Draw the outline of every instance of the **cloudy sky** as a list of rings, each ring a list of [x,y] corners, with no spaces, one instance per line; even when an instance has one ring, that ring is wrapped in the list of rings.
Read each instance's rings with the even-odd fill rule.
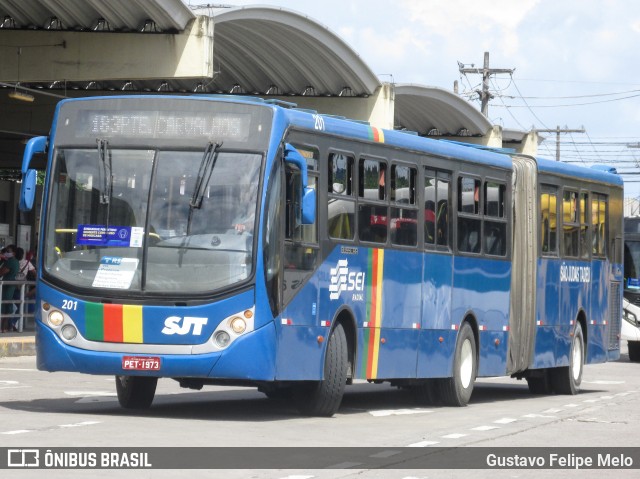
[[[640,146],[640,62],[640,2],[628,0],[281,0],[247,1],[233,0],[228,4],[239,5],[265,4],[284,7],[304,14],[325,25],[349,44],[382,80],[400,83],[413,83],[451,89],[455,80],[459,81],[462,91],[478,109],[477,95],[472,92],[480,87],[481,76],[475,75],[461,76],[457,62],[482,68],[484,51],[490,52],[490,67],[515,69],[513,75],[504,74],[493,77],[491,87],[495,97],[490,104],[489,117],[492,123],[521,130],[566,128],[587,130],[585,134],[562,134],[561,155],[563,161],[613,163],[622,172],[640,172],[640,148],[630,148],[629,144]],[[627,196],[640,197],[640,176],[625,175]],[[541,156],[555,157],[555,135],[549,135],[539,148]],[[193,5],[206,2],[198,0],[184,0]]]

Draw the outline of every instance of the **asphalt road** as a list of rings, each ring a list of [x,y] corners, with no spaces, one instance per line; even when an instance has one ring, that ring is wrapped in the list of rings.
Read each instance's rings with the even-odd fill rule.
[[[201,391],[182,390],[174,380],[160,380],[153,406],[144,412],[123,410],[117,403],[114,378],[66,373],[44,373],[36,370],[34,356],[0,358],[0,448],[113,447],[277,447],[290,448],[293,455],[297,447],[317,448],[319,455],[326,454],[321,448],[330,447],[347,448],[369,447],[390,450],[410,446],[418,448],[454,448],[463,457],[466,446],[495,448],[499,452],[501,447],[561,447],[566,446],[602,448],[640,447],[640,407],[640,364],[630,363],[623,347],[623,357],[617,362],[586,366],[580,395],[572,396],[534,396],[529,393],[526,382],[505,378],[478,380],[470,405],[464,408],[434,407],[417,404],[408,392],[384,385],[358,384],[348,387],[341,409],[332,419],[300,417],[287,400],[269,400],[255,389],[224,387],[206,387]],[[234,470],[194,470],[180,474],[174,470],[84,471],[22,470],[0,471],[0,477],[186,477],[211,477],[268,479],[363,478],[420,479],[440,477],[581,477],[638,477],[638,470],[588,471],[560,470],[452,470],[368,469],[357,462],[336,458],[338,468],[329,470],[307,469],[246,469],[240,457]]]

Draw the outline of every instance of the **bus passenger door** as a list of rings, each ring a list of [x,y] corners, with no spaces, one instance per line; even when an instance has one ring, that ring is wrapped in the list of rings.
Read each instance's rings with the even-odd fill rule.
[[[286,169],[285,189],[284,227],[283,286],[282,297],[284,306],[280,321],[275,325],[279,331],[278,340],[278,352],[276,368],[278,379],[282,380],[309,379],[320,379],[322,375],[322,356],[323,348],[319,346],[317,339],[324,331],[318,320],[318,306],[319,284],[318,276],[314,275],[319,263],[317,220],[312,224],[302,224],[300,215],[301,197],[301,172],[287,164]],[[314,152],[302,151],[309,164],[308,177],[308,184],[317,190],[317,174],[314,168]]]

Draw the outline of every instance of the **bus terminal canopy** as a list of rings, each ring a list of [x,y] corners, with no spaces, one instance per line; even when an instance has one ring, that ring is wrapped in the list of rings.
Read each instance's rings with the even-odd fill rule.
[[[413,85],[394,86],[395,98],[381,108],[375,105],[384,84],[357,53],[326,27],[306,16],[286,9],[264,6],[238,7],[218,6],[190,7],[182,0],[33,0],[0,0],[0,41],[3,57],[0,67],[0,109],[7,113],[0,118],[0,168],[19,164],[23,139],[48,133],[54,104],[63,97],[126,93],[218,93],[277,97],[323,113],[338,114],[388,128],[393,126],[432,136],[483,136],[491,129],[490,123],[471,104],[443,89]],[[24,91],[36,99],[35,103],[26,103],[7,97],[13,90]]]
[[[459,96],[445,89],[411,84],[400,84],[395,86],[395,122],[396,128],[414,131],[424,136],[483,136],[493,127],[487,118],[470,104]]]

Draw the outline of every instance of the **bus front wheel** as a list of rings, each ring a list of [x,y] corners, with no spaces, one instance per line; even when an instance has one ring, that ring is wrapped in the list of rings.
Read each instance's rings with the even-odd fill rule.
[[[115,376],[117,396],[119,403],[123,408],[132,409],[145,409],[149,408],[154,398],[157,384],[158,378],[154,377],[128,376]]]
[[[443,403],[449,406],[466,406],[471,398],[477,373],[477,361],[476,344],[474,335],[471,326],[465,322],[460,329],[456,343],[452,377],[440,380],[440,396]]]
[[[584,341],[583,337],[582,326],[578,323],[574,332],[571,344],[571,349],[569,359],[569,366],[550,369],[551,378],[554,390],[557,394],[576,395],[579,391],[582,378],[585,355],[584,348]]]
[[[301,413],[306,415],[313,416],[331,417],[339,409],[347,379],[348,357],[347,339],[342,325],[338,323],[329,338],[325,359],[323,380],[316,382],[297,385],[294,389],[294,398]]]

